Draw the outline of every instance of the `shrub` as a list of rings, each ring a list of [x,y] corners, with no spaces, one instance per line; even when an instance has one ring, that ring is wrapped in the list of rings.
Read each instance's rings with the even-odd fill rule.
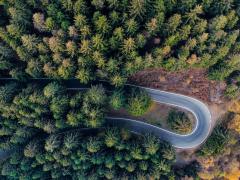
[[[193,128],[193,125],[191,121],[184,112],[176,111],[171,111],[168,116],[167,121],[167,122],[171,129],[178,133],[183,134],[187,134],[191,132]]]

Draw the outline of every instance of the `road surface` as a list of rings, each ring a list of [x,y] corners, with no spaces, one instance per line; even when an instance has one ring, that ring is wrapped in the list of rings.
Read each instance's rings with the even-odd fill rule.
[[[196,121],[194,129],[190,134],[185,135],[181,135],[161,128],[153,125],[132,119],[128,119],[119,117],[107,117],[107,122],[108,124],[129,129],[131,131],[142,134],[147,133],[151,133],[163,140],[167,141],[177,148],[188,149],[197,147],[203,143],[207,138],[210,132],[211,126],[211,114],[208,108],[205,104],[198,100],[191,97],[159,90],[127,84],[127,86],[133,86],[141,88],[147,91],[153,100],[158,103],[161,103],[175,106],[180,107],[189,111],[195,116]],[[78,80],[73,79],[65,81],[66,86],[70,89],[80,90],[83,89],[90,87],[85,85],[80,84]],[[44,83],[47,83],[51,80],[44,78],[39,79],[34,79],[33,81]],[[11,78],[5,79],[5,81],[11,80]],[[103,83],[108,84],[105,82],[100,82]],[[0,79],[0,81],[4,79]]]
[[[152,133],[161,139],[170,142],[174,147],[184,149],[195,148],[202,144],[207,138],[210,132],[211,126],[211,114],[208,108],[205,104],[198,100],[190,97],[174,93],[171,93],[154,89],[147,88],[143,87],[139,87],[146,90],[155,102],[160,103],[166,104],[182,108],[187,110],[191,112],[195,117],[196,122],[193,130],[190,134],[182,135],[163,129],[153,125],[132,119],[120,118],[113,118],[111,117],[107,119],[108,123],[113,124],[117,126],[123,127],[140,134],[147,133]]]

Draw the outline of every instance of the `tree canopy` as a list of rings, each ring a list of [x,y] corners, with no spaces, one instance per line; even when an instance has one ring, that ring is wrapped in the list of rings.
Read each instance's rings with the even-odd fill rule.
[[[32,140],[24,146],[17,150],[10,156],[8,161],[4,162],[0,169],[3,176],[12,179],[95,179],[105,179],[128,178],[138,179],[141,178],[150,178],[159,179],[161,175],[168,175],[171,170],[171,166],[175,159],[174,150],[168,145],[159,141],[154,137],[148,135],[148,139],[153,141],[141,143],[140,137],[137,137],[132,134],[125,140],[121,134],[121,131],[125,131],[127,130],[111,129],[106,129],[105,131],[99,134],[89,136],[81,132],[81,130],[72,130],[69,132],[58,134],[53,134],[41,139]],[[149,152],[148,147],[155,146],[154,153]],[[171,152],[172,156],[167,158],[163,154]]]
[[[89,1],[81,0],[26,1],[20,0],[13,1],[3,0],[1,4],[0,43],[0,71],[2,76],[11,76],[22,80],[28,77],[43,77],[69,79],[76,78],[83,83],[87,83],[95,79],[105,79],[117,86],[122,86],[129,76],[143,69],[160,67],[172,71],[188,68],[199,67],[208,69],[209,79],[224,80],[239,69],[239,22],[240,6],[237,0],[201,1],[192,0],[184,1],[150,0],[133,0],[129,1],[123,0],[106,0],[102,1],[94,0]],[[225,93],[232,98],[238,90],[238,86],[230,86]]]

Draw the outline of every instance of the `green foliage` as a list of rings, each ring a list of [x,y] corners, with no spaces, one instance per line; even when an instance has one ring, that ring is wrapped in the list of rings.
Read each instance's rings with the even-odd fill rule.
[[[236,85],[231,85],[227,86],[227,87],[225,91],[225,96],[226,96],[231,99],[236,98],[239,94],[239,87]]]
[[[114,110],[118,110],[123,107],[124,107],[125,102],[125,98],[123,94],[123,92],[118,90],[119,91],[114,91],[112,95],[111,94],[109,102],[110,104],[110,108],[111,106]]]
[[[171,113],[170,111],[167,119],[167,122],[170,128],[174,131],[181,134],[187,134],[191,132],[193,128],[193,125],[191,121],[184,112],[171,111]]]
[[[83,93],[67,91],[65,87],[56,82],[52,82],[44,86],[29,84],[25,87],[22,87],[15,83],[10,83],[0,87],[0,91],[2,95],[0,106],[0,110],[3,120],[0,124],[0,136],[4,137],[0,142],[0,148],[10,149],[17,144],[23,144],[27,142],[31,136],[38,134],[38,133],[42,135],[55,133],[60,131],[65,128],[78,127],[93,127],[95,128],[103,126],[105,115],[105,109],[108,104],[105,90],[99,86],[94,86]],[[68,149],[74,148],[79,143],[77,142],[74,135],[69,135],[65,142],[65,147]],[[30,157],[35,151],[36,145],[33,143],[28,145],[25,151],[26,155]],[[50,152],[55,146],[55,141],[50,139],[46,147]]]
[[[147,112],[147,111],[150,107],[152,103],[151,99],[148,94],[148,93],[142,90],[136,89],[132,89],[130,95],[127,99],[127,109],[130,114],[134,116],[140,116]]]
[[[112,147],[117,144],[120,140],[119,137],[119,133],[117,129],[108,129],[105,134],[105,142],[106,146],[111,148]]]
[[[45,146],[45,150],[51,152],[52,152],[60,147],[60,141],[58,136],[52,135],[46,140]]]
[[[130,3],[130,8],[129,6],[131,16],[136,17],[144,18],[143,17],[143,15],[146,13],[147,9],[148,0],[131,0]]]
[[[198,152],[198,155],[201,156],[215,156],[220,154],[223,153],[226,146],[229,143],[230,133],[226,127],[219,125],[213,131],[213,132],[206,142]]]
[[[58,83],[55,82],[51,83],[46,86],[45,87],[43,91],[44,95],[48,98],[52,98],[57,96],[59,95],[63,95],[65,91],[65,89]]]
[[[28,77],[45,77],[57,79],[64,79],[77,78],[82,83],[88,83],[94,80],[101,79],[108,80],[113,85],[119,87],[125,84],[128,77],[141,70],[148,68],[162,68],[172,71],[195,67],[207,68],[208,76],[211,80],[223,81],[231,78],[232,74],[239,70],[239,26],[240,4],[235,0],[205,0],[201,1],[193,0],[94,0],[88,1],[82,0],[39,1],[35,0],[1,0],[0,5],[0,77],[12,77],[25,82]],[[144,137],[143,143],[137,138],[129,137],[129,133],[109,128],[101,134],[81,137],[76,133],[56,134],[66,129],[83,127],[98,128],[104,124],[105,112],[108,105],[117,110],[127,103],[126,108],[132,115],[139,116],[145,113],[151,105],[151,101],[146,92],[135,90],[128,93],[129,97],[124,98],[125,92],[115,91],[110,95],[101,86],[95,86],[83,93],[70,92],[56,81],[45,86],[20,84],[22,87],[13,83],[0,86],[0,149],[21,149],[16,159],[16,154],[1,166],[1,174],[8,179],[113,179],[130,177],[128,179],[160,179],[162,175],[166,175],[170,179],[174,178],[170,172],[171,164],[175,157],[174,151],[167,145],[160,142],[155,138],[151,136]],[[200,155],[215,155],[221,153],[228,140],[229,133],[221,126],[215,130],[210,138],[199,152]],[[189,133],[193,126],[183,114],[171,113],[168,120],[171,128],[180,133]],[[229,82],[225,94],[230,98],[236,98],[239,94],[239,83]]]
[[[10,75],[21,80],[25,80],[27,76],[34,77],[43,77],[68,79],[77,78],[82,83],[88,83],[94,80],[102,79],[110,81],[115,87],[123,86],[126,82],[128,77],[143,69],[150,68],[162,68],[172,71],[195,67],[206,68],[209,72],[209,79],[223,81],[239,68],[233,57],[239,54],[239,3],[233,0],[221,0],[217,1],[209,0],[200,1],[194,0],[172,1],[162,0],[118,0],[93,0],[89,1],[83,0],[74,1],[70,0],[49,2],[44,0],[38,3],[34,0],[25,1],[18,1],[3,1],[0,28],[0,74],[4,76]]]
[[[129,178],[143,177],[148,178],[152,178],[152,168],[163,174],[168,175],[168,171],[159,166],[167,168],[171,166],[174,160],[165,159],[162,155],[162,152],[174,150],[169,146],[165,146],[165,142],[158,141],[152,136],[148,136],[148,141],[153,137],[157,147],[163,147],[156,150],[154,154],[148,154],[145,150],[141,141],[141,137],[131,135],[128,140],[124,140],[120,134],[121,130],[108,128],[100,133],[90,135],[81,133],[81,130],[72,130],[48,136],[50,137],[41,138],[41,140],[45,146],[37,145],[37,150],[34,141],[37,139],[32,139],[31,143],[24,147],[24,154],[21,149],[21,148],[6,160],[3,165],[0,166],[2,176],[7,178],[28,177],[28,179],[42,179],[55,178],[62,179],[66,178],[70,179],[74,179],[77,177],[81,179],[102,179],[116,179],[120,177]],[[122,144],[126,145],[120,150],[114,148]]]
[[[17,84],[15,83],[11,83],[4,86],[1,86],[0,89],[0,103],[2,104],[9,103],[15,95],[15,94],[17,91]]]
[[[144,145],[145,150],[149,155],[153,155],[156,154],[156,153],[159,149],[159,145],[158,140],[157,138],[149,134],[145,136],[144,142],[143,147]]]

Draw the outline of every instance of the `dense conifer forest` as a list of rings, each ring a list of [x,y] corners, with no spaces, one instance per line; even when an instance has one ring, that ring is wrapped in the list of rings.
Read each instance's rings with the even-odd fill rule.
[[[119,110],[124,108],[133,116],[141,116],[148,110],[152,103],[151,99],[145,91],[136,88],[128,89],[124,87],[129,77],[142,70],[161,68],[171,72],[194,68],[206,69],[208,78],[217,81],[223,81],[227,83],[225,94],[228,98],[235,99],[239,96],[240,74],[240,40],[239,35],[240,19],[240,2],[236,0],[0,0],[0,78],[12,78],[16,81],[0,84],[0,149],[10,153],[0,165],[1,174],[0,179],[18,179],[23,180],[42,179],[69,179],[77,180],[120,179],[140,180],[151,179],[166,179],[173,180],[187,177],[197,179],[211,179],[208,175],[213,174],[212,179],[227,177],[229,169],[236,170],[236,161],[239,156],[239,116],[240,112],[236,110],[237,105],[232,108],[230,122],[224,122],[216,127],[206,143],[195,153],[198,159],[180,170],[173,165],[176,160],[174,148],[168,143],[158,139],[150,134],[136,134],[127,130],[107,126],[106,122],[109,109]],[[110,91],[100,84],[81,91],[69,90],[60,80],[76,79],[83,84],[89,84],[94,81],[105,80],[115,87]],[[168,119],[172,128],[180,133],[191,131],[192,125],[184,114],[173,112]],[[53,81],[46,85],[30,82],[34,78],[48,78]],[[227,170],[221,165],[222,158],[232,160]],[[207,170],[210,165],[205,162],[211,162],[214,169],[214,173]],[[213,163],[213,159],[218,160]]]
[[[45,0],[37,1],[33,0],[21,1],[1,0],[1,9],[0,36],[1,42],[0,51],[1,55],[0,68],[2,76],[9,76],[20,79],[28,77],[38,77],[61,78],[65,79],[76,78],[85,84],[95,79],[105,79],[117,86],[123,85],[129,76],[142,69],[162,67],[171,71],[193,67],[200,67],[209,69],[209,78],[215,80],[224,80],[239,68],[239,25],[240,3],[234,0],[197,0],[169,1],[165,0],[93,0],[89,1],[81,0]],[[227,90],[230,94],[236,92],[237,87],[233,85]]]
[[[168,144],[159,140],[155,137],[149,134],[142,137],[123,129],[117,129],[113,127],[106,128],[104,121],[106,117],[106,107],[114,105],[113,108],[121,107],[120,102],[126,99],[127,108],[131,108],[129,112],[143,113],[146,109],[146,102],[141,103],[139,98],[136,105],[136,97],[145,93],[134,88],[131,92],[129,96],[124,96],[124,92],[118,90],[108,97],[102,86],[94,86],[84,91],[70,91],[58,82],[53,82],[43,86],[36,84],[29,84],[24,87],[19,83],[12,83],[6,84],[0,87],[0,111],[1,115],[0,124],[0,149],[4,150],[13,151],[13,153],[6,162],[1,165],[2,175],[12,179],[60,179],[64,178],[81,179],[87,178],[88,179],[114,179],[118,177],[145,178],[149,177],[158,178],[162,175],[166,176],[171,175],[171,171],[172,165],[175,159],[175,153],[172,147]],[[144,143],[141,142],[144,137]]]

